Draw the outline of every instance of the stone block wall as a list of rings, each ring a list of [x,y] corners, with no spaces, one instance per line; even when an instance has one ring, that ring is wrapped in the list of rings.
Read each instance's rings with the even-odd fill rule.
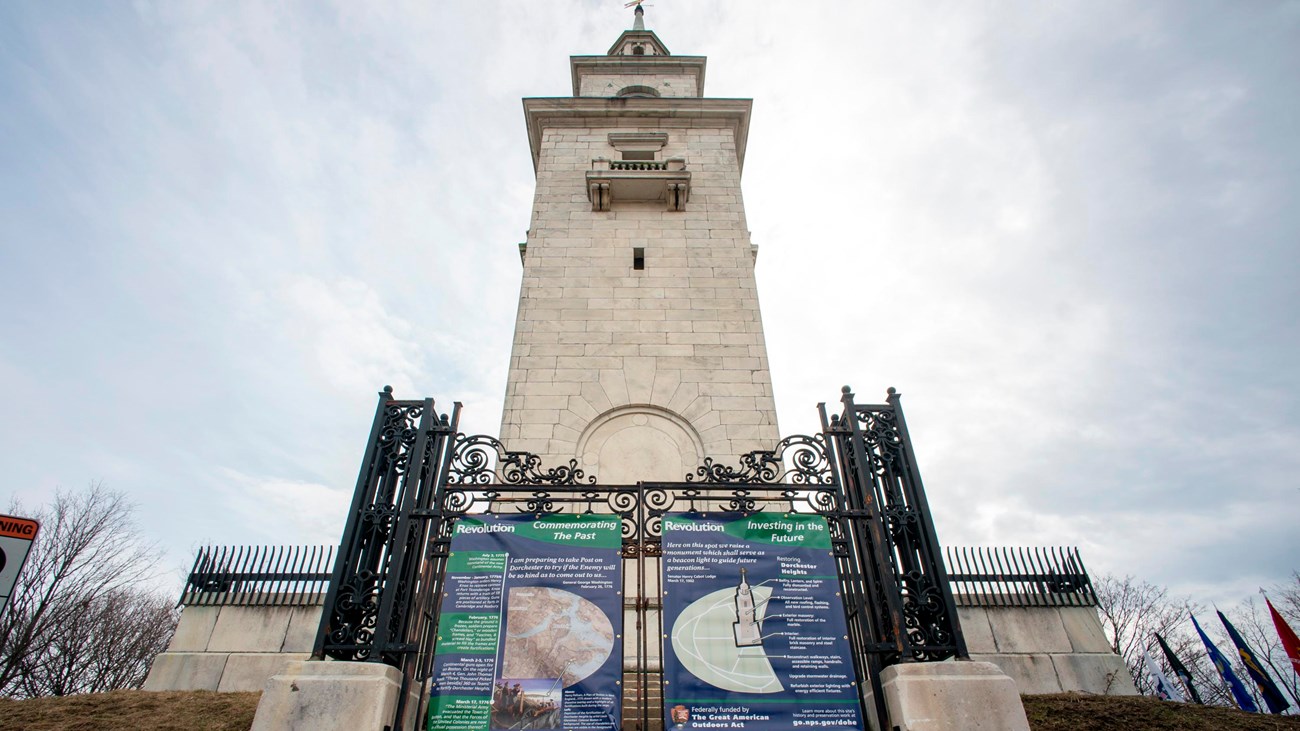
[[[1115,695],[1133,695],[1137,692],[1121,658],[1110,649],[1094,607],[960,607],[957,611],[972,660],[992,662],[1015,681],[1023,694],[1043,694],[1070,691]],[[185,606],[178,628],[166,652],[157,657],[145,683],[144,690],[203,690],[229,692],[261,690],[268,678],[283,671],[293,661],[308,659],[323,608],[319,605],[287,607],[225,606]],[[627,635],[625,671],[636,670],[634,632]],[[658,668],[658,647],[651,647],[650,668]]]
[[[318,605],[285,607],[251,606],[187,606],[182,610],[180,622],[167,650],[156,657],[143,688],[152,691],[175,690],[204,690],[225,692],[260,691],[269,677],[282,671],[290,662],[309,659],[323,608]]]
[[[1023,694],[1045,694],[1073,691],[1109,695],[1136,695],[1137,691],[1122,659],[1114,653],[1105,636],[1095,608],[1087,606],[1053,607],[989,607],[959,606],[958,614],[971,660],[993,662],[1015,681]]]
[[[579,96],[590,97],[614,97],[623,89],[630,86],[645,86],[655,89],[659,96],[664,98],[679,97],[691,98],[700,96],[697,86],[697,77],[687,73],[652,73],[648,74],[615,73],[611,74],[587,74],[582,77]]]
[[[538,149],[537,184],[500,437],[509,448],[541,454],[549,465],[574,459],[606,483],[683,479],[706,455],[723,460],[775,444],[778,432],[754,275],[754,258],[740,190],[740,165],[735,134],[729,123],[699,119],[615,116],[596,126],[594,119],[543,128]],[[668,211],[663,203],[615,203],[611,211],[592,211],[584,179],[595,157],[619,159],[608,135],[619,132],[667,133],[659,159],[683,158],[692,177],[689,202],[684,211]],[[644,251],[644,269],[634,269],[634,248]]]

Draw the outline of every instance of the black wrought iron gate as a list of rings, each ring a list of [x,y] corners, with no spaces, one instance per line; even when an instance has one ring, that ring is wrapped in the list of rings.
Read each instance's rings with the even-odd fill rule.
[[[735,467],[708,459],[681,482],[601,486],[574,461],[547,468],[535,454],[507,451],[496,438],[458,433],[459,403],[448,414],[438,415],[433,400],[396,401],[388,387],[382,392],[333,572],[314,652],[315,657],[386,663],[403,671],[404,684],[392,728],[423,725],[423,707],[411,708],[408,695],[424,700],[432,666],[444,569],[455,522],[461,516],[486,513],[611,513],[621,516],[624,566],[625,633],[634,633],[633,651],[624,661],[624,728],[646,731],[662,729],[662,620],[659,588],[662,518],[668,513],[724,511],[746,513],[789,510],[823,515],[830,528],[863,711],[890,729],[879,684],[880,670],[894,663],[939,660],[967,655],[943,561],[897,393],[891,388],[884,404],[856,404],[848,386],[843,389],[840,412],[829,415],[820,403],[822,433],[787,437],[768,450],[747,453]]]

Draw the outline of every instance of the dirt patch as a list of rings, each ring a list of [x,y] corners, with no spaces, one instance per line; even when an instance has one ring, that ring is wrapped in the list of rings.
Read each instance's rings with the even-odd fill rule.
[[[1110,697],[1075,694],[1024,696],[1024,705],[1033,731],[1114,731],[1131,729],[1146,731],[1300,731],[1300,717],[1285,717],[1246,713],[1235,710],[1161,701],[1146,697]]]
[[[0,731],[249,731],[260,693],[170,692],[115,691],[107,693],[19,700],[0,699]]]

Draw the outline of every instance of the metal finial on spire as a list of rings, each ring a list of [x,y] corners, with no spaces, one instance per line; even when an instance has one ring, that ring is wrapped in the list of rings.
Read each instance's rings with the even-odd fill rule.
[[[642,6],[643,0],[632,0],[634,1],[625,3],[625,7],[635,7],[634,14],[635,16],[633,28],[634,31],[645,31],[644,20],[644,10]]]

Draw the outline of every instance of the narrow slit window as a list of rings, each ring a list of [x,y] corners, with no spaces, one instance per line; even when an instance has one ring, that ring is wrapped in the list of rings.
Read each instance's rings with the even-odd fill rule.
[[[635,247],[633,250],[633,270],[645,270],[645,265],[644,248],[640,247]]]

